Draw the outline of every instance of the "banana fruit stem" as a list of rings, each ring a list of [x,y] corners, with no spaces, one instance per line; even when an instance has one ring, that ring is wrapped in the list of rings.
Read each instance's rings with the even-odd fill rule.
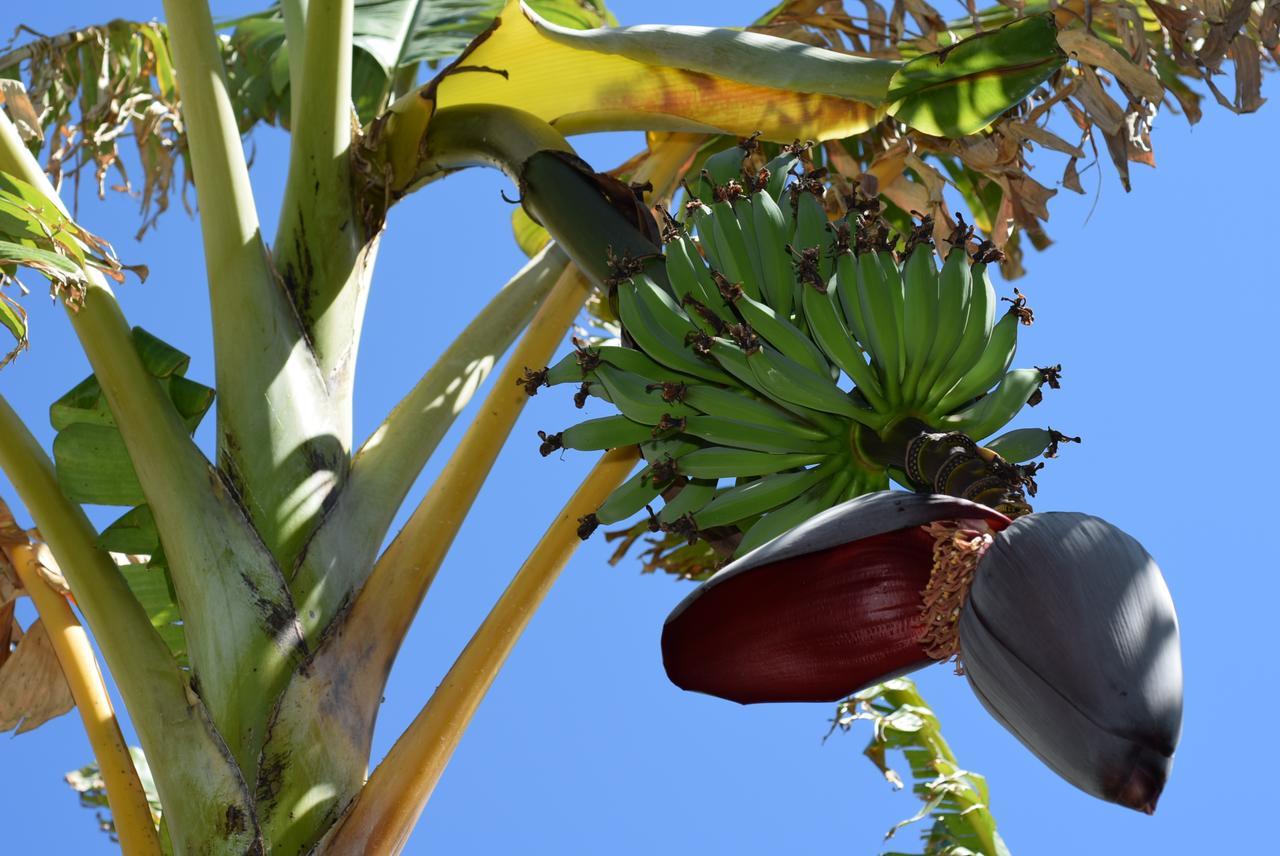
[[[591,288],[575,265],[568,266],[546,298],[502,372],[496,378],[477,415],[437,479],[396,538],[376,564],[353,607],[353,614],[368,611],[369,625],[354,623],[349,626],[380,626],[380,636],[397,646],[444,558],[528,397],[517,383],[526,366],[544,366],[553,355],[589,293]]]
[[[64,597],[52,588],[40,575],[34,550],[30,544],[15,544],[2,547],[25,589],[32,598],[79,712],[105,784],[110,809],[122,850],[128,856],[159,856],[161,851],[149,804],[120,729],[87,635]]]
[[[399,852],[418,818],[478,706],[536,610],[579,543],[578,519],[599,506],[627,477],[640,457],[633,446],[606,452],[565,505],[421,712],[374,772],[346,815],[318,852],[332,854],[351,853],[382,854]]]
[[[996,825],[988,806],[974,799],[975,792],[968,787],[954,791],[958,799],[966,803],[967,808],[959,817],[961,821],[967,824],[980,843],[982,854],[998,854],[1004,849],[997,842]],[[934,763],[940,776],[951,776],[963,772],[956,757],[938,728],[937,721],[933,716],[924,717],[926,725],[923,730],[923,736],[935,759],[940,759],[942,764]],[[884,699],[898,709],[907,706],[932,710],[912,683],[909,689],[891,689],[884,693]]]

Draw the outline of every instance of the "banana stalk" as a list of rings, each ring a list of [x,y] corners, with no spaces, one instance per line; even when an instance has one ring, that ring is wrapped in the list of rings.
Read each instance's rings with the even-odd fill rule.
[[[131,856],[159,856],[161,849],[148,801],[121,731],[89,640],[66,599],[46,582],[38,572],[35,551],[29,543],[0,545],[27,593],[32,598],[72,695],[103,778],[116,833],[123,851]]]
[[[375,770],[349,809],[319,846],[318,854],[383,853],[399,852],[480,703],[531,618],[578,544],[579,518],[597,506],[627,477],[638,457],[633,447],[606,453],[562,509],[426,705]]]
[[[629,188],[596,174],[568,152],[568,145],[553,129],[511,108],[483,107],[439,111],[432,125],[427,156],[446,169],[479,163],[503,168],[519,182],[527,209],[546,226],[576,265],[569,268],[548,295],[444,470],[403,529],[358,586],[353,602],[329,627],[322,646],[292,680],[276,708],[268,742],[262,752],[264,768],[283,770],[283,777],[260,784],[259,812],[268,837],[278,845],[307,849],[319,831],[295,822],[298,811],[321,811],[348,803],[360,788],[380,696],[398,648],[457,531],[524,403],[525,368],[546,365],[591,290],[583,273],[599,282],[611,276],[606,248],[635,257],[651,254],[654,246],[637,226],[648,215]],[[653,163],[663,170],[679,172],[697,147],[697,138],[673,134]],[[325,712],[335,703],[351,710],[335,735]],[[345,630],[365,626],[380,626],[371,651],[366,635]],[[316,782],[326,782],[328,796],[319,804],[314,797]],[[670,184],[672,177],[664,172],[653,175],[655,186]]]

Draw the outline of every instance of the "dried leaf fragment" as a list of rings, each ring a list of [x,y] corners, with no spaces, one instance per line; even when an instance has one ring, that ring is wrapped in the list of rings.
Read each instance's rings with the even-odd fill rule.
[[[70,690],[60,668],[50,640],[41,621],[36,619],[28,628],[9,657],[0,667],[0,731],[16,730],[16,734],[30,731],[47,721],[68,712],[74,705]]]

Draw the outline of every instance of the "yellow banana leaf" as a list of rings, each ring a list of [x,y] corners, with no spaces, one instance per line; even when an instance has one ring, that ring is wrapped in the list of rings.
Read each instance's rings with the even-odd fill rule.
[[[522,3],[512,1],[463,57],[437,80],[434,94],[437,108],[474,103],[506,104],[534,114],[566,134],[623,129],[673,130],[748,135],[760,129],[766,138],[783,142],[848,136],[865,130],[883,114],[876,110],[899,63],[851,56],[769,36],[726,29],[691,27],[640,27],[575,30],[548,23]]]
[[[470,44],[466,52],[422,89],[397,101],[375,125],[369,144],[391,162],[394,190],[402,191],[425,177],[419,158],[428,123],[436,110],[467,105],[501,105],[520,109],[568,134],[612,130],[662,130],[747,136],[758,132],[763,139],[780,142],[839,139],[862,133],[889,114],[911,125],[921,121],[927,133],[948,137],[972,133],[1018,102],[1062,64],[1063,56],[1054,40],[1051,20],[1020,21],[908,62],[854,56],[763,34],[720,28],[648,26],[578,30],[551,24],[518,0],[510,0],[489,29]]]

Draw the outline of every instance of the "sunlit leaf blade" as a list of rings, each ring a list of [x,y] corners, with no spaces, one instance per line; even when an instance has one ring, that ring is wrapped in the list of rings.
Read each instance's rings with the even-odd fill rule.
[[[1050,17],[1029,19],[905,63],[857,56],[762,34],[725,29],[652,26],[574,30],[548,23],[522,3],[511,1],[489,31],[479,37],[459,63],[423,90],[441,108],[466,104],[505,104],[532,113],[566,133],[631,129],[679,130],[747,135],[759,132],[764,140],[837,139],[867,131],[882,117],[885,103],[898,119],[926,134],[954,137],[973,132],[1026,97],[1064,61]]]
[[[414,62],[438,60],[460,54],[473,38],[485,29],[502,10],[504,0],[356,0],[356,26],[364,35],[357,35],[356,44],[375,56],[386,71]],[[557,24],[576,29],[584,29],[613,23],[613,18],[598,0],[535,0],[531,5],[544,18]],[[399,25],[416,11],[403,48],[395,38],[386,38],[387,31],[378,32],[373,20],[375,15]],[[401,51],[397,61],[392,50]]]
[[[135,506],[100,532],[98,544],[116,557],[126,581],[180,665],[186,665],[186,645],[180,614],[152,512],[145,502],[133,465],[96,376],[91,375],[50,405],[50,421],[58,432],[54,441],[55,472],[66,496],[80,502]],[[133,329],[133,341],[144,366],[166,393],[191,432],[195,430],[214,402],[214,390],[184,377],[190,362],[188,355],[140,328]]]
[[[162,557],[152,556],[149,562],[128,562],[121,565],[121,571],[131,589],[161,637],[169,647],[179,665],[187,666],[186,641],[174,590]]]
[[[564,133],[632,129],[718,132],[746,136],[760,130],[765,138],[788,142],[797,138],[830,139],[864,131],[880,117],[877,107],[898,64],[859,58],[767,36],[730,30],[684,27],[640,27],[579,31],[553,25],[519,2],[511,1],[488,33],[480,38],[460,63],[432,84],[437,107],[495,103],[515,106],[553,124]]]
[[[146,501],[121,434],[113,427],[83,423],[74,423],[61,430],[54,439],[53,454],[59,486],[66,497],[75,502],[109,505],[136,505]]]
[[[100,533],[98,541],[100,547],[110,552],[129,555],[150,555],[159,547],[159,538],[154,519],[149,507],[144,504],[131,509],[107,527]]]
[[[362,121],[367,121],[384,106],[397,70],[411,69],[421,62],[433,63],[460,54],[476,36],[483,32],[503,9],[503,0],[354,0],[352,96]],[[230,42],[239,60],[228,67],[234,86],[252,106],[247,115],[288,124],[289,52],[278,2],[263,11],[236,19]],[[600,0],[536,0],[532,4],[538,13],[557,23],[572,28],[588,28],[614,21]]]
[[[66,257],[57,253],[35,247],[27,247],[0,239],[0,266],[19,265],[37,270],[51,279],[77,281],[83,278],[84,272],[77,264]]]
[[[719,132],[746,135],[760,130],[770,139],[841,137],[864,130],[878,118],[874,105],[824,93],[786,91],[798,65],[808,70],[824,65],[830,77],[844,80],[844,90],[872,101],[877,84],[883,88],[893,67],[750,33],[696,28],[624,28],[611,31],[573,31],[549,23],[512,0],[488,34],[475,44],[461,65],[434,83],[435,105],[498,104],[517,106],[568,133],[644,128],[671,131]],[[686,51],[677,67],[658,64]],[[726,77],[724,69],[745,75],[746,79]]]
[[[1057,30],[1050,15],[1043,15],[1020,20],[994,31],[976,35],[935,54],[927,54],[911,60],[894,75],[888,92],[889,112],[895,117],[921,132],[937,136],[953,137],[973,133],[987,125],[1003,112],[1024,99],[1067,60],[1057,42]]]
[[[99,504],[137,506],[145,502],[132,463],[96,376],[90,375],[50,405],[50,421],[58,432],[53,445],[56,474],[65,493],[75,501]],[[165,391],[190,431],[194,431],[213,403],[214,390],[182,376],[189,366],[189,356],[139,327],[133,330],[133,341],[144,366]]]

